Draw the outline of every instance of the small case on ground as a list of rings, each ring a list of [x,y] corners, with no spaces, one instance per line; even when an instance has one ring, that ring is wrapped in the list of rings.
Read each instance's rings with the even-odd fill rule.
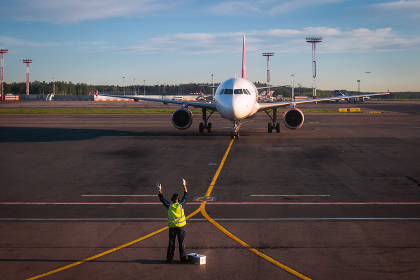
[[[188,253],[188,261],[194,264],[198,264],[201,265],[206,264],[206,257],[207,256],[194,253],[190,253],[189,255]]]

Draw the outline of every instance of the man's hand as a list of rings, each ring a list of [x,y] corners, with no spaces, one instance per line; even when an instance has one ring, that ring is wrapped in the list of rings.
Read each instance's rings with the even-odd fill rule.
[[[161,184],[157,183],[156,182],[156,186],[159,192],[160,194],[161,192]]]
[[[183,182],[184,192],[187,192],[186,183],[187,182],[183,179],[182,178]]]

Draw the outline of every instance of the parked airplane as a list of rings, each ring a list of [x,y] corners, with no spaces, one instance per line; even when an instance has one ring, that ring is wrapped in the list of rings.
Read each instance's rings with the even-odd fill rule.
[[[278,134],[280,131],[280,123],[277,122],[277,108],[282,107],[291,106],[283,114],[283,121],[287,128],[292,129],[298,129],[304,124],[304,115],[302,111],[296,107],[297,104],[312,103],[330,100],[337,100],[390,94],[384,93],[335,97],[303,100],[299,101],[292,101],[265,103],[258,103],[258,89],[265,89],[268,87],[258,88],[252,83],[246,79],[245,42],[245,35],[243,41],[242,68],[242,78],[231,78],[226,80],[219,85],[216,90],[214,103],[208,103],[193,101],[170,100],[166,99],[158,99],[136,96],[109,95],[108,96],[138,100],[144,100],[167,103],[172,103],[181,105],[181,107],[174,111],[172,115],[172,122],[175,128],[182,130],[189,128],[193,121],[193,114],[187,107],[202,108],[202,121],[199,125],[199,132],[202,133],[205,129],[210,133],[212,130],[212,124],[208,121],[212,114],[217,111],[221,117],[230,120],[232,123],[231,139],[239,138],[239,132],[240,122],[244,119],[253,115],[262,110],[270,117],[271,121],[268,125],[268,132],[271,133],[274,129]],[[212,88],[217,86],[208,86]]]

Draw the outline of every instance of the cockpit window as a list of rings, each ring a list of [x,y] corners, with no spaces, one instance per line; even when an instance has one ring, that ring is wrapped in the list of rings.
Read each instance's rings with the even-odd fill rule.
[[[219,94],[243,94],[250,95],[250,91],[247,89],[233,89],[235,90],[229,89],[222,89]]]

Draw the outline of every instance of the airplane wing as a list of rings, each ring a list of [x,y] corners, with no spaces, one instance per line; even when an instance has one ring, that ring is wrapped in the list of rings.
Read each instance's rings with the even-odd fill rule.
[[[99,96],[106,96],[110,97],[121,98],[137,100],[151,101],[155,102],[168,103],[177,104],[187,106],[191,106],[195,108],[207,109],[210,110],[217,111],[215,103],[211,103],[188,101],[177,100],[161,99],[143,97],[139,96],[121,95],[115,95],[99,94]]]
[[[291,85],[280,85],[276,86],[272,86],[268,87],[269,86],[263,87],[257,87],[258,90],[263,89],[276,88],[287,87],[291,87]]]
[[[292,107],[298,104],[311,103],[326,101],[340,100],[347,99],[357,98],[368,97],[385,95],[389,95],[389,91],[385,93],[369,94],[360,95],[344,96],[337,97],[321,98],[304,100],[296,101],[285,101],[281,102],[263,103],[259,103],[259,107],[258,111],[263,111],[285,106],[292,106]]]

